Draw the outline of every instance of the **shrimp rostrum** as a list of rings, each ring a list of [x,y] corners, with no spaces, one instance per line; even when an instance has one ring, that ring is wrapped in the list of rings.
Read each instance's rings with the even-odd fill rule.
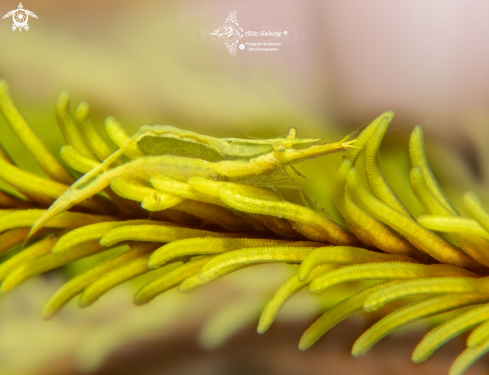
[[[191,198],[224,206],[222,199],[216,192],[218,188],[233,186],[246,190],[246,182],[258,177],[266,177],[288,166],[324,155],[342,151],[353,146],[354,140],[347,137],[338,142],[322,144],[319,138],[296,138],[296,128],[290,128],[286,137],[263,140],[253,140],[230,138],[215,138],[165,125],[145,125],[130,139],[115,121],[109,119],[106,127],[110,136],[120,148],[100,163],[90,162],[90,169],[61,195],[38,220],[31,229],[30,235],[34,234],[56,215],[89,198],[109,187],[117,194],[123,197],[142,202],[143,208],[150,211],[157,211],[168,208],[189,198],[189,184],[194,194]],[[267,199],[277,200],[270,189]],[[76,155],[81,159],[83,155]]]

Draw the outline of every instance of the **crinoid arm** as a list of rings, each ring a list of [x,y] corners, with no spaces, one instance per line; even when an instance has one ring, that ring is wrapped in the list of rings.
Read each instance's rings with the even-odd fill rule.
[[[363,355],[385,336],[407,324],[430,317],[437,317],[439,324],[423,338],[413,354],[413,362],[424,361],[443,344],[465,332],[470,333],[466,348],[455,361],[450,374],[460,375],[481,356],[489,351],[489,214],[483,194],[465,193],[463,202],[469,217],[462,217],[443,191],[428,163],[421,127],[414,128],[409,143],[410,168],[404,170],[411,198],[392,188],[382,170],[382,140],[393,117],[393,111],[384,112],[355,137],[349,136],[338,142],[324,144],[319,138],[298,138],[295,127],[284,137],[262,140],[212,137],[165,125],[144,126],[131,138],[114,118],[107,118],[105,130],[118,148],[114,153],[89,119],[87,103],[80,103],[72,120],[69,108],[69,96],[64,92],[57,103],[57,119],[67,144],[61,151],[62,158],[72,170],[59,163],[39,141],[8,95],[6,84],[0,80],[0,109],[14,132],[39,163],[47,177],[40,177],[23,169],[0,147],[0,176],[14,191],[0,192],[0,254],[7,254],[0,265],[1,293],[11,292],[29,278],[87,257],[95,257],[88,267],[61,287],[48,302],[42,315],[46,319],[55,317],[72,298],[80,295],[79,305],[87,308],[122,283],[144,275],[144,282],[133,298],[136,305],[146,304],[168,291],[187,293],[227,281],[232,273],[242,273],[246,289],[269,299],[268,303],[259,299],[239,311],[244,302],[235,300],[221,306],[207,324],[201,339],[208,347],[217,345],[256,315],[257,305],[264,307],[258,326],[258,333],[264,333],[281,314],[284,303],[294,304],[294,294],[307,287],[323,313],[305,332],[299,343],[300,350],[306,350],[338,323],[359,312],[366,314],[376,311],[384,316],[353,343],[353,356]],[[332,201],[345,221],[341,224],[307,207],[284,198],[290,187],[300,191],[289,166],[335,152],[344,152],[344,158],[333,179]],[[245,273],[254,271],[257,264],[285,269],[276,292],[268,292],[260,278],[254,284]],[[329,305],[333,287],[345,295],[338,304]],[[70,186],[73,171],[85,174]],[[418,299],[405,304],[405,297]],[[17,246],[30,237],[24,248]],[[364,164],[357,162],[363,152]],[[439,315],[449,311],[452,316]]]

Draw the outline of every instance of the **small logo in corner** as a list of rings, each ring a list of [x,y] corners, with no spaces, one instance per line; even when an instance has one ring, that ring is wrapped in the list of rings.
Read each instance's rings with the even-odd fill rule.
[[[5,15],[4,14],[3,19],[12,16],[13,20],[12,30],[14,31],[18,28],[20,33],[23,27],[27,32],[29,30],[28,21],[29,16],[31,16],[37,19],[39,17],[32,12],[28,10],[23,9],[23,5],[19,2],[18,8],[9,12]]]

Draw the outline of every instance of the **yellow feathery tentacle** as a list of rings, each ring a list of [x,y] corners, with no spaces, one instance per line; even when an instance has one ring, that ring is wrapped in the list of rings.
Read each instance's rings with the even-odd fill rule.
[[[142,305],[148,303],[157,296],[173,288],[181,283],[185,279],[190,276],[199,272],[203,265],[209,261],[213,256],[207,256],[194,260],[192,260],[169,272],[153,280],[142,287],[134,296],[134,303],[137,305]]]
[[[424,228],[411,218],[401,214],[387,205],[381,202],[369,193],[363,186],[359,178],[358,173],[355,168],[351,168],[347,180],[348,187],[353,196],[370,215],[388,225],[395,230],[400,233],[411,243],[440,262],[454,265],[480,271],[482,267],[466,254],[454,246],[445,241],[440,237]]]
[[[440,216],[446,216],[448,220],[453,219],[457,220],[459,219],[464,220],[459,216],[454,214],[443,204],[438,200],[429,188],[421,168],[418,166],[413,168],[410,174],[411,185],[416,195],[426,209],[432,214]],[[478,262],[488,267],[489,265],[489,243],[482,239],[474,236],[472,232],[456,230],[450,232],[454,240],[460,245],[461,249]]]
[[[0,178],[35,202],[45,205],[49,205],[67,189],[67,186],[61,183],[37,176],[29,172],[23,170],[0,157]]]
[[[347,222],[348,225],[357,236],[361,240],[388,253],[404,255],[429,263],[430,258],[426,255],[418,250],[405,239],[400,236],[394,231],[386,225],[378,221],[358,206],[351,200],[349,192],[346,185],[347,181],[347,177],[352,167],[352,163],[346,158],[342,164],[336,175],[335,186],[333,190],[333,202]]]
[[[300,263],[315,247],[274,246],[270,247],[250,248],[232,251],[216,256],[205,265],[201,270],[199,276],[203,281],[213,279],[216,274],[229,267],[239,265],[276,262],[293,263]]]
[[[91,305],[110,290],[124,282],[151,271],[156,272],[147,266],[147,262],[150,254],[146,254],[125,263],[117,268],[112,270],[89,285],[85,288],[80,297],[78,305],[81,307],[87,307]],[[181,261],[166,265],[157,271],[160,274],[169,272],[182,264]],[[158,245],[154,244],[153,249]]]
[[[418,363],[426,360],[439,348],[450,340],[475,327],[487,319],[489,312],[489,304],[484,304],[484,305],[476,307],[440,324],[427,333],[424,337],[418,344],[413,352],[412,358],[413,362]]]
[[[76,228],[95,223],[118,220],[118,218],[104,215],[97,215],[74,212],[64,212],[51,220],[45,225],[50,228]],[[10,212],[4,215],[0,216],[0,232],[10,229],[22,227],[28,227],[34,224],[46,211],[41,209],[30,209],[26,210],[21,210]]]
[[[74,170],[78,172],[85,173],[89,172],[90,170],[101,164],[85,156],[80,153],[73,147],[69,145],[61,146],[60,156],[65,163]]]
[[[31,202],[37,205],[48,206],[67,188],[67,186],[58,182],[43,178],[21,169],[2,158],[0,158],[0,178],[3,180],[22,194]]]
[[[216,199],[215,204],[227,206],[220,197],[219,190],[222,187],[228,187],[252,197],[269,201],[279,202],[283,200],[278,193],[268,188],[246,185],[230,182],[208,180],[200,177],[191,177],[188,181],[188,185],[192,189],[200,194],[206,194]],[[248,212],[245,218],[252,221],[248,223],[255,227],[252,223],[258,221],[271,231],[277,235],[289,238],[297,238],[296,231],[305,236],[306,238],[317,241],[327,241],[327,237],[316,231],[303,225],[295,223],[290,223],[286,220],[280,217],[269,216],[268,214],[252,213]],[[263,231],[259,228],[254,228],[259,231]]]
[[[305,350],[312,346],[319,338],[336,325],[355,313],[362,310],[363,305],[366,298],[376,291],[388,285],[393,285],[399,282],[397,281],[391,281],[389,282],[383,282],[362,290],[344,299],[329,309],[319,318],[305,331],[300,340],[299,347],[300,350]]]
[[[433,294],[445,294],[449,293],[464,294],[485,294],[489,285],[489,277],[482,278],[460,277],[440,277],[438,278],[427,278],[416,280],[402,281],[395,285],[385,287],[384,289],[373,294],[365,301],[364,308],[367,311],[373,311],[394,300],[412,295]]]
[[[120,124],[112,117],[107,117],[105,121],[105,128],[108,134],[111,139],[119,148],[123,149],[123,153],[130,159],[137,159],[145,156],[144,152],[140,150],[136,143],[128,145],[130,138]]]
[[[483,355],[489,351],[489,338],[479,346],[475,348],[468,348],[463,351],[456,359],[453,363],[449,371],[449,375],[461,375],[476,361]]]
[[[364,355],[369,350],[380,340],[397,329],[412,322],[449,311],[463,307],[485,302],[489,300],[489,296],[475,295],[443,295],[428,298],[424,300],[413,303],[403,307],[386,316],[371,327],[358,338],[353,345],[352,354],[354,356]]]
[[[378,117],[367,127],[362,131],[356,139],[355,148],[351,148],[347,149],[345,157],[347,159],[354,165],[361,153],[364,149],[378,125],[380,121],[383,121],[383,118],[386,117],[391,121],[394,116],[394,112],[390,110],[385,112]]]
[[[471,333],[467,339],[467,347],[470,348],[474,348],[474,349],[481,345],[488,339],[489,339],[489,324],[488,324],[489,317],[487,317],[488,320],[485,321],[471,332]]]
[[[29,227],[25,228],[17,228],[8,230],[0,234],[0,256],[7,252],[13,249],[16,245],[21,244],[24,240],[29,231]]]
[[[44,205],[48,205],[63,194],[68,188],[68,186],[58,182],[46,179],[25,171],[15,166],[0,158],[0,177],[18,190]],[[79,206],[87,208],[95,212],[115,212],[115,207],[113,203],[102,197],[92,197],[92,199],[81,202],[77,202]]]
[[[100,244],[104,246],[110,246],[123,241],[138,241],[161,242],[170,242],[187,238],[204,237],[208,236],[213,237],[239,237],[239,233],[220,233],[203,230],[163,225],[124,225],[110,230],[100,239]]]
[[[78,152],[85,157],[97,162],[96,157],[90,150],[83,138],[79,128],[74,123],[70,113],[70,97],[67,91],[63,91],[58,98],[56,109],[56,118],[60,129],[67,144],[73,147]]]
[[[455,233],[463,233],[481,237],[489,240],[489,232],[485,231],[479,223],[471,219],[460,217],[453,217],[430,215],[422,215],[417,218],[418,223],[419,223],[426,228],[436,231]]]
[[[307,225],[323,235],[325,241],[338,245],[355,246],[359,241],[350,233],[340,225],[321,216],[308,208],[287,202],[268,201],[250,196],[241,194],[231,187],[223,186],[219,190],[219,195],[223,202],[236,209],[241,211],[258,214],[269,215],[294,221]]]
[[[158,175],[150,178],[150,181],[154,188],[161,192],[168,194],[195,201],[207,203],[228,208],[217,195],[208,195],[205,193],[209,193],[208,188],[203,194],[193,186],[188,183],[175,180],[165,176]],[[268,230],[258,217],[259,215],[255,215],[245,214],[238,211],[233,212],[247,222],[247,225],[251,226],[254,231],[261,232],[267,232]],[[189,181],[194,179],[190,178]]]
[[[437,198],[432,192],[429,188],[422,171],[421,167],[415,165],[410,172],[410,184],[417,199],[418,199],[428,212],[438,215],[447,215],[447,208]]]
[[[308,285],[310,281],[314,279],[315,277],[324,273],[329,272],[337,268],[339,265],[329,264],[322,264],[317,266],[311,271],[309,276],[304,280],[300,280],[297,273],[279,287],[275,294],[269,301],[265,307],[260,317],[260,320],[256,331],[260,334],[265,333],[274,321],[280,309],[292,295]]]
[[[75,113],[75,119],[79,127],[82,137],[84,136],[84,140],[93,154],[95,154],[100,161],[102,161],[110,156],[112,152],[110,148],[102,138],[97,130],[96,130],[89,117],[89,107],[87,103],[81,102],[78,106]]]
[[[42,255],[28,262],[22,264],[6,276],[6,277],[1,285],[0,291],[2,294],[10,291],[29,278],[50,270],[83,258],[108,250],[107,248],[100,245],[95,241],[92,241],[78,245],[76,248],[69,252],[64,254],[56,255],[49,253]]]
[[[221,269],[214,274],[212,278],[206,279],[201,278],[198,273],[191,275],[183,280],[178,287],[178,291],[182,293],[188,293],[197,289],[209,283],[229,274],[248,267],[252,266],[253,264],[240,263],[226,268]]]
[[[378,151],[382,140],[392,118],[384,115],[379,122],[375,130],[366,145],[365,150],[365,170],[368,183],[374,194],[379,200],[401,213],[407,216],[411,217],[410,213],[393,190],[387,181],[381,170],[378,159]]]
[[[112,257],[90,269],[85,272],[78,275],[65,284],[55,292],[43,308],[42,317],[45,319],[50,319],[70,300],[75,296],[83,291],[86,287],[115,269],[155,249],[156,245],[153,243],[147,243],[142,242],[132,244],[128,250],[118,255]]]
[[[47,149],[41,141],[37,137],[21,114],[15,106],[9,94],[9,88],[7,84],[4,80],[0,80],[0,110],[8,123],[16,135],[34,156],[45,173],[54,180],[66,184],[71,184],[74,180],[67,171]]]
[[[438,277],[457,276],[475,277],[475,274],[465,269],[454,266],[442,264],[427,265],[399,262],[387,262],[383,263],[376,263],[356,264],[344,267],[340,269],[318,277],[310,283],[310,292],[317,294],[321,293],[335,285],[347,282],[363,280],[381,280],[404,279]]]
[[[175,224],[167,222],[147,220],[142,219],[140,220],[112,221],[85,225],[79,228],[73,230],[62,236],[52,249],[52,254],[61,254],[70,250],[75,246],[81,243],[100,239],[110,230],[121,226],[134,225],[175,225]]]
[[[152,188],[125,181],[123,177],[117,176],[112,179],[110,183],[110,188],[118,195],[124,198],[143,203],[141,207],[149,211],[160,211],[174,206],[184,201],[182,198],[162,193]]]
[[[471,192],[467,192],[463,198],[464,205],[466,209],[470,216],[480,224],[485,230],[485,231],[489,232],[489,213],[484,209],[480,200],[475,194]]]
[[[261,257],[257,257],[251,262],[247,262],[245,259],[248,254],[242,254],[244,257],[239,258],[239,262],[226,267],[222,267],[218,269],[214,269],[211,276],[203,278],[199,273],[193,274],[182,281],[178,288],[179,292],[188,293],[198,288],[226,275],[251,266],[257,263],[282,262],[284,258],[275,258],[263,255]],[[304,247],[310,246],[313,243],[306,241],[308,242],[297,242],[288,244],[289,246]],[[254,253],[256,249],[252,249],[250,253]],[[268,245],[263,244],[265,248]],[[241,250],[247,250],[246,248]]]
[[[285,245],[294,246],[312,244],[309,242],[302,242],[296,243],[284,240],[280,240],[244,238],[223,238],[206,237],[202,238],[192,238],[174,241],[167,244],[155,250],[150,257],[148,264],[150,268],[157,268],[174,258],[193,255],[213,255],[244,248],[253,248]]]
[[[457,211],[450,202],[440,187],[428,163],[424,146],[424,137],[422,129],[420,126],[416,126],[411,135],[409,142],[409,153],[412,166],[420,168],[428,188],[440,203],[453,215],[458,215]]]
[[[18,267],[25,263],[38,257],[43,254],[49,253],[54,245],[59,239],[63,233],[63,232],[56,234],[51,234],[44,238],[25,248],[20,252],[13,256],[7,260],[0,264],[0,281],[4,279],[9,273],[13,271]]]
[[[314,250],[302,261],[298,274],[299,280],[304,281],[308,276],[312,269],[318,265],[324,263],[344,264],[359,263],[392,262],[408,262],[417,263],[417,261],[411,258],[405,256],[379,253],[360,248],[344,246],[330,246],[326,247],[321,247]]]
[[[395,235],[390,236],[380,232],[378,236],[372,236],[373,229],[378,226],[380,230],[386,231],[390,234],[391,230],[368,215],[355,204],[351,200],[346,187],[346,178],[351,167],[351,162],[345,158],[336,175],[332,196],[333,201],[335,206],[345,220],[348,226],[359,239],[364,244],[369,247],[375,247],[374,243],[375,239],[380,237],[389,239],[391,237],[398,239]],[[393,246],[394,252],[398,249],[404,250],[402,246]],[[391,252],[388,246],[383,251]],[[410,246],[412,246],[406,240],[405,242]]]
[[[177,181],[166,176],[157,175],[159,176],[150,177],[150,181],[153,187],[157,190],[164,193],[177,196],[186,199],[188,199],[224,206],[224,204],[219,198],[215,196],[211,196],[201,192],[191,185],[183,182]]]

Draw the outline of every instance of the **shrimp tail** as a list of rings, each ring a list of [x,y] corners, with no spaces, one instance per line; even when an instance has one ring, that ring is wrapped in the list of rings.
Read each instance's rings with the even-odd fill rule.
[[[67,189],[48,209],[34,224],[26,238],[27,241],[38,231],[43,228],[44,225],[56,215],[67,210],[86,199],[98,193],[108,186],[114,174],[113,170],[99,175],[94,178],[86,178],[93,176],[88,176],[93,171],[93,169]]]
[[[346,148],[351,148],[362,149],[362,147],[355,146],[354,143],[358,142],[357,141],[356,139],[349,140],[349,137],[346,137],[346,138],[340,141],[341,145]]]
[[[108,186],[113,175],[108,171],[113,163],[115,163],[133,143],[135,141],[129,141],[119,149],[112,154],[101,163],[82,176],[65,191],[32,226],[26,238],[26,241],[39,231],[50,220],[56,215],[69,209],[78,203],[98,193]]]
[[[75,204],[71,197],[71,194],[68,194],[70,189],[69,189],[58,198],[42,215],[34,224],[31,228],[26,238],[24,243],[26,242],[41,229],[43,228],[46,223],[58,214],[67,210]]]

